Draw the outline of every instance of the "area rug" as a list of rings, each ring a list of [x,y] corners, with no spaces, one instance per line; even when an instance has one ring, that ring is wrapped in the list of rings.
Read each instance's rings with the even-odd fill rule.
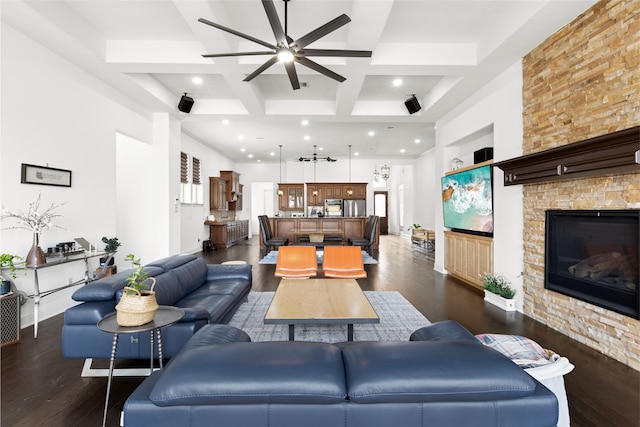
[[[431,323],[397,291],[363,291],[380,318],[380,324],[354,324],[354,341],[408,341],[411,333]],[[251,337],[252,341],[288,341],[288,326],[275,324],[264,325],[264,317],[273,298],[275,292],[251,292],[248,296],[248,302],[241,305],[229,323],[229,325],[242,329]],[[347,325],[295,325],[295,340],[300,341],[327,342],[341,342],[347,340]]]
[[[271,264],[275,265],[277,263],[277,259],[278,251],[274,250],[275,251],[271,251],[257,263],[261,264]],[[366,251],[362,251],[363,264],[378,264],[377,260],[369,255]],[[323,260],[323,250],[317,250],[316,253],[318,264],[322,264]]]

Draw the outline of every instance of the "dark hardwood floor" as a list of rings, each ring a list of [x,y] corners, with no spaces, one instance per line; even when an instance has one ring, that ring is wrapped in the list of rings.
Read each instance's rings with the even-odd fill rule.
[[[474,333],[488,332],[524,335],[568,358],[577,368],[565,377],[572,427],[640,427],[640,373],[550,329],[531,319],[518,313],[507,313],[484,303],[481,295],[467,287],[434,271],[433,262],[428,256],[413,247],[408,239],[395,236],[381,236],[382,242],[378,256],[380,264],[366,266],[369,278],[358,281],[364,290],[398,290],[432,322],[448,319],[457,320]],[[106,378],[80,378],[83,360],[63,359],[60,346],[63,315],[41,322],[37,341],[33,339],[33,327],[22,330],[22,342],[1,348],[1,426],[97,426],[101,424],[106,387]],[[206,253],[202,255],[209,263],[217,263],[227,260],[243,260],[253,264],[254,291],[274,291],[280,279],[274,277],[275,265],[258,265],[259,255],[258,241],[254,238],[228,249]],[[118,426],[122,407],[127,397],[142,380],[141,378],[115,378],[111,390],[109,417],[109,426]],[[117,366],[127,366],[132,362],[123,361]],[[106,368],[108,361],[99,361]]]

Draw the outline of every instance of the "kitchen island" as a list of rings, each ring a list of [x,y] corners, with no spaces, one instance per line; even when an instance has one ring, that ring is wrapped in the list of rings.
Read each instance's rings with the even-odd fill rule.
[[[350,237],[362,237],[364,230],[367,217],[335,217],[313,218],[291,218],[273,217],[269,219],[272,231],[275,237],[281,237],[289,239],[289,244],[295,244],[301,241],[301,238],[306,235],[341,235],[345,245]],[[376,227],[374,249],[378,249],[379,241],[379,227]],[[261,239],[261,248],[263,248],[262,241]]]

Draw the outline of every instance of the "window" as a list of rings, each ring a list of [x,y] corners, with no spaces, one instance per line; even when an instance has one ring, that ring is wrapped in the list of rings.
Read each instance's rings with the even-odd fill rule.
[[[201,173],[201,164],[199,159],[191,156],[181,151],[180,162],[180,179],[181,185],[180,202],[186,204],[203,204],[203,189]]]

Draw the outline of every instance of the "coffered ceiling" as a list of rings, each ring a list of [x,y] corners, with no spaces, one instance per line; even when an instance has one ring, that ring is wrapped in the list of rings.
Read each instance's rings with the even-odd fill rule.
[[[261,1],[255,0],[208,1],[200,0],[129,0],[45,1],[2,1],[2,21],[49,48],[117,90],[130,108],[146,112],[171,112],[182,122],[182,130],[237,162],[278,161],[278,145],[283,144],[283,156],[290,160],[313,153],[314,144],[333,157],[347,157],[350,143],[355,156],[380,159],[414,159],[434,145],[434,122],[513,64],[543,40],[591,6],[595,0],[504,0],[498,1],[478,0],[420,1],[398,0],[290,0],[288,4],[288,33],[294,40],[344,13],[351,17],[351,22],[311,44],[311,48],[372,50],[371,58],[313,58],[316,62],[347,78],[342,84],[303,66],[295,65],[303,88],[293,91],[283,65],[277,63],[248,83],[242,80],[268,59],[268,55],[205,59],[201,54],[264,50],[264,47],[199,22],[200,17],[271,43],[276,42]],[[189,115],[177,110],[178,100],[185,91],[196,101]],[[403,102],[415,93],[423,109],[410,115]],[[284,22],[284,1],[273,0],[280,19]],[[394,79],[402,79],[402,86],[393,86]],[[195,75],[203,80],[199,85],[192,82]]]

